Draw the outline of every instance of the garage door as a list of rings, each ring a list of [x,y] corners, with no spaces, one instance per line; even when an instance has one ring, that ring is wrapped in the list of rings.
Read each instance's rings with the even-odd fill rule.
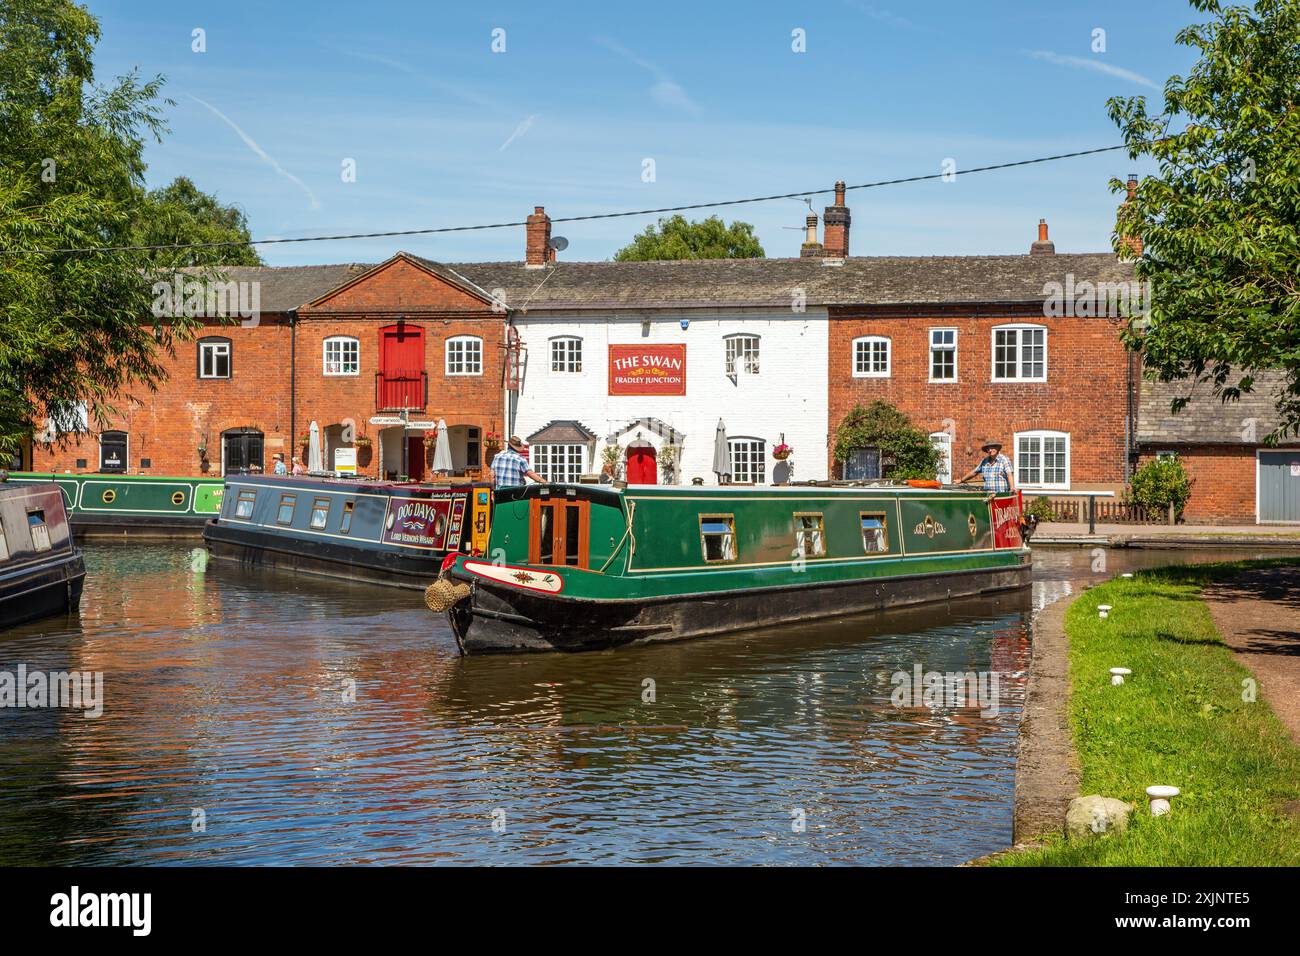
[[[1300,522],[1300,449],[1284,451],[1260,451],[1259,457],[1258,509],[1260,522]]]

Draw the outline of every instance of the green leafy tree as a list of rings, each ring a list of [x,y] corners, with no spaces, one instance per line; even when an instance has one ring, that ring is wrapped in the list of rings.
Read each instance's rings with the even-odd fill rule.
[[[765,254],[749,223],[737,221],[727,225],[717,215],[698,221],[689,221],[679,214],[661,219],[635,236],[631,243],[618,251],[613,258],[617,261],[675,260],[693,259],[762,258]]]
[[[886,401],[876,400],[865,406],[857,403],[836,428],[834,454],[836,462],[846,462],[854,448],[874,447],[881,450],[882,476],[898,480],[935,478],[942,453],[930,440],[928,434],[915,426],[905,414]]]
[[[142,82],[134,72],[103,88],[95,84],[91,56],[100,35],[97,19],[71,0],[5,0],[0,6],[0,454],[11,455],[47,420],[68,424],[75,404],[84,402],[90,419],[102,422],[111,410],[109,402],[131,383],[153,384],[163,375],[158,353],[192,330],[195,320],[182,317],[149,321],[153,296],[143,272],[153,265],[147,257],[122,251],[87,254],[35,252],[26,250],[129,245],[144,189],[143,140],[162,134],[160,78]]]
[[[1153,157],[1160,172],[1142,181],[1133,200],[1122,205],[1115,234],[1117,251],[1140,237],[1144,249],[1135,271],[1152,285],[1150,321],[1131,325],[1126,340],[1143,353],[1145,365],[1164,381],[1192,378],[1212,383],[1216,394],[1228,401],[1251,389],[1260,369],[1283,369],[1287,383],[1279,402],[1281,421],[1277,435],[1300,431],[1300,0],[1258,0],[1253,7],[1223,6],[1216,0],[1191,0],[1192,6],[1211,18],[1181,30],[1176,40],[1200,55],[1187,77],[1173,76],[1165,85],[1163,109],[1150,113],[1144,96],[1110,99],[1107,110],[1122,131],[1132,157]]]
[[[1172,455],[1151,460],[1135,471],[1130,480],[1129,497],[1132,501],[1151,511],[1167,511],[1170,505],[1174,506],[1176,517],[1181,518],[1187,502],[1190,497],[1192,482],[1178,456]]]
[[[247,243],[251,238],[245,215],[238,206],[223,205],[213,196],[203,192],[189,178],[181,176],[167,186],[147,193],[132,222],[131,245],[173,245],[191,243]],[[161,251],[151,257],[155,263],[173,266],[263,265],[262,260],[253,246],[244,244],[207,248],[191,248]]]

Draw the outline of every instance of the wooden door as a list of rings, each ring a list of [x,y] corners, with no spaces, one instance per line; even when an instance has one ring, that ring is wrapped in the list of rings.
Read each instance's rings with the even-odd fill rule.
[[[425,470],[423,438],[419,435],[408,435],[406,439],[407,449],[407,475],[410,481],[419,481],[423,479]]]
[[[532,498],[530,502],[530,523],[529,564],[589,568],[589,502],[585,500]]]
[[[626,479],[629,484],[657,484],[657,462],[655,448],[648,446],[630,447],[627,452]]]
[[[384,409],[421,408],[425,407],[423,328],[404,323],[380,329],[380,344],[379,381],[377,401],[378,407]]]

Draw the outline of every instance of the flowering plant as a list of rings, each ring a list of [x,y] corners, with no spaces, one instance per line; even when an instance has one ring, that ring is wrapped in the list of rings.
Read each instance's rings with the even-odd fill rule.
[[[774,459],[781,461],[787,459],[793,452],[793,447],[783,442],[774,447],[773,452]]]

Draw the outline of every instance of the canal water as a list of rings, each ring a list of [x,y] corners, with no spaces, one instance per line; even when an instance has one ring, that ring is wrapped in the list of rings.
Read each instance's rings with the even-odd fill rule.
[[[74,710],[0,708],[0,864],[342,864],[459,863],[956,864],[1010,844],[1016,731],[1023,699],[1031,610],[1132,565],[1223,558],[1214,552],[1109,552],[1107,568],[1089,551],[1039,551],[1033,589],[993,598],[677,644],[587,654],[460,658],[444,620],[425,609],[418,593],[195,563],[191,545],[88,544],[88,577],[80,612],[0,632],[0,672],[98,672],[103,674],[103,714],[90,720]],[[919,672],[998,673],[996,706],[928,706],[898,697]]]

